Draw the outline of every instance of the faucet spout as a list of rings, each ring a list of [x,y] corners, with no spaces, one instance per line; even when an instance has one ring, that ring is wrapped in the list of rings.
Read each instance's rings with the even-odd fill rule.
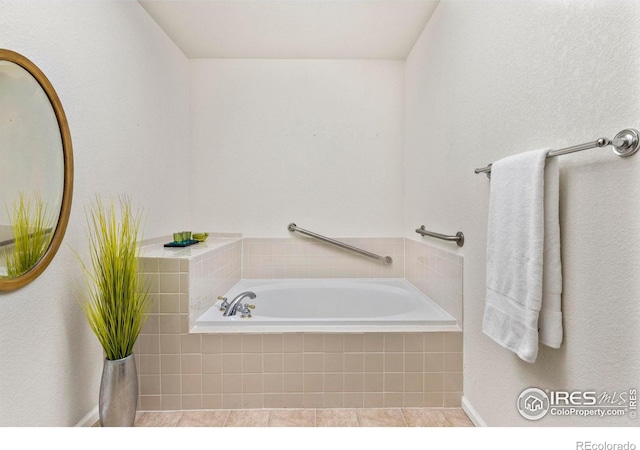
[[[249,291],[241,293],[234,298],[224,312],[222,316],[235,316],[242,299],[246,297],[252,299],[256,299],[256,293]]]

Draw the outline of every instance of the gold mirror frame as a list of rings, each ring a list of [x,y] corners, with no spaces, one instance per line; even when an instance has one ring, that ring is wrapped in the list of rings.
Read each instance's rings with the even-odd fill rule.
[[[59,218],[50,245],[42,257],[29,271],[18,277],[11,279],[0,279],[0,291],[14,290],[24,286],[39,276],[47,267],[54,257],[62,242],[69,220],[71,206],[73,186],[73,161],[71,137],[67,120],[60,100],[54,88],[43,72],[32,62],[21,54],[8,50],[0,48],[0,60],[12,62],[20,66],[32,75],[42,88],[46,94],[54,111],[58,123],[62,144],[64,171],[64,182],[62,199]]]

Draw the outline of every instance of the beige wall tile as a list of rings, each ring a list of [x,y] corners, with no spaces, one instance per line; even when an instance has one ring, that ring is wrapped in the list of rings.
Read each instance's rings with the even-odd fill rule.
[[[404,378],[402,373],[384,373],[384,392],[403,392],[404,388]]]
[[[304,379],[302,373],[283,373],[283,393],[302,393],[304,388]]]
[[[304,352],[323,352],[323,343],[324,339],[322,334],[304,334],[303,346]]]
[[[167,313],[176,314],[180,312],[180,299],[179,294],[170,294],[160,293],[158,296],[158,311],[161,313]]]
[[[422,407],[423,405],[423,394],[421,390],[418,392],[405,392],[403,396],[403,407],[407,408]]]
[[[161,395],[161,410],[169,410],[167,411],[176,410],[182,410],[182,405],[181,396],[177,395]]]
[[[242,373],[243,368],[242,367],[242,354],[222,354],[222,372],[226,374],[237,373]]]
[[[158,396],[141,396],[140,403],[140,409],[146,411],[155,411],[161,409],[161,398],[158,394]]]
[[[245,353],[262,353],[263,349],[262,347],[263,343],[261,334],[246,334],[242,336],[242,351]]]
[[[418,372],[414,373],[403,373],[404,379],[404,392],[418,392],[422,393],[423,389],[423,383],[424,379],[423,377],[423,373]]]
[[[265,353],[263,356],[263,365],[264,373],[283,373],[284,369],[284,354],[280,353]]]
[[[222,399],[222,395],[206,395],[202,394],[202,409],[222,409],[223,407]]]
[[[263,392],[268,393],[283,393],[284,378],[284,374],[280,373],[276,374],[266,374],[262,375],[263,383]]]
[[[404,352],[420,352],[424,351],[424,338],[423,333],[405,333],[404,336]]]
[[[344,351],[344,335],[340,333],[336,334],[325,334],[323,338],[324,340],[324,353],[333,353],[338,352],[340,353]]]
[[[222,356],[219,354],[202,354],[202,370],[203,374],[217,374],[222,372]]]
[[[181,375],[161,375],[161,394],[181,394]]]
[[[324,353],[303,353],[303,372],[322,372],[324,367]]]
[[[344,372],[344,353],[324,353],[324,372]]]
[[[156,314],[149,314],[141,330],[141,334],[152,335],[159,335],[159,316]]]
[[[424,373],[424,393],[431,392],[437,392],[435,393],[443,392],[444,384],[444,379],[442,373]]]
[[[163,273],[159,275],[159,292],[164,293],[180,293],[180,274],[176,273]]]
[[[304,359],[302,353],[285,353],[283,357],[284,359],[284,373],[293,372],[303,372],[303,363]]]
[[[344,394],[341,392],[330,392],[328,393],[324,393],[323,408],[340,408],[344,407]]]
[[[384,333],[384,352],[404,352],[404,335],[400,333]]]
[[[140,375],[139,379],[140,383],[140,395],[155,395],[160,394],[160,375]]]
[[[376,393],[364,392],[364,408],[381,408],[383,405],[383,393]],[[361,424],[362,427],[362,421]]]
[[[222,396],[222,409],[242,409],[242,394],[228,394],[225,392]],[[229,418],[224,426],[237,426],[235,425],[229,425]],[[246,426],[252,426],[251,424]],[[230,416],[231,418],[231,413]]]
[[[260,373],[243,373],[242,378],[243,394],[250,393],[263,393],[263,388],[262,379],[263,375]]]
[[[368,333],[364,335],[364,352],[382,352],[384,349],[384,335],[381,333]]]
[[[364,334],[353,334],[349,333],[344,335],[344,352],[364,352]]]
[[[181,352],[180,335],[176,334],[170,335],[159,335],[160,349],[163,355],[170,354],[180,354]]]
[[[302,353],[303,349],[304,341],[304,335],[297,333],[293,333],[289,334],[285,334],[283,337],[283,345],[285,353]]]
[[[180,316],[176,314],[172,314],[170,315],[159,315],[159,329],[161,334],[180,334]]]
[[[283,408],[284,406],[283,398],[283,394],[279,393],[273,394],[265,393],[263,396],[264,408]]]
[[[323,392],[323,374],[315,373],[305,373],[303,376],[303,393],[316,392]]]
[[[283,393],[283,408],[302,408],[304,404],[304,395],[301,393]]]
[[[222,374],[202,374],[202,394],[222,394]]]
[[[435,393],[423,393],[423,407],[443,407],[443,396],[442,392],[437,392]]]
[[[320,393],[303,393],[303,408],[322,408],[324,404],[324,394]]]
[[[424,333],[424,352],[444,352],[444,334],[449,334],[447,333],[433,332],[435,333]]]
[[[263,351],[266,353],[283,353],[284,349],[284,339],[282,334],[264,334],[263,337]]]
[[[364,353],[344,353],[344,368],[345,372],[364,372]]]
[[[399,408],[403,406],[404,400],[404,393],[393,393],[385,392],[383,398],[383,406],[386,408]]]
[[[383,381],[384,381],[384,373],[370,373],[368,372],[364,374],[364,392],[382,392],[384,385]]]
[[[224,395],[231,394],[242,393],[243,387],[243,378],[241,374],[222,374],[222,391]]]
[[[244,353],[243,356],[243,364],[242,369],[243,373],[263,373],[263,355],[260,353]]]
[[[221,337],[221,349],[222,353],[242,353],[242,335],[228,334],[223,334]]]
[[[221,347],[222,335],[202,335],[202,353],[212,354],[221,353]]]
[[[160,355],[146,355],[142,354],[138,356],[139,358],[138,370],[140,374],[144,374],[148,375],[153,374],[160,374]]]
[[[364,407],[364,393],[349,393],[345,392],[343,396],[344,400],[344,408],[360,408]]]
[[[458,392],[462,391],[463,387],[463,377],[462,373],[450,372],[444,372],[444,385],[443,392]]]
[[[159,334],[152,335],[140,334],[138,339],[136,343],[138,346],[138,354],[160,354],[160,343]]]
[[[384,368],[384,353],[365,353],[364,358],[364,372],[382,372]],[[366,347],[366,340],[365,345]]]
[[[424,353],[424,372],[442,372],[444,369],[444,353]]]
[[[344,392],[344,375],[341,373],[324,373],[324,388],[323,393],[333,392]]]
[[[424,353],[404,353],[404,372],[424,372]]]
[[[463,353],[444,353],[444,371],[455,371],[462,372],[463,368]]]
[[[343,373],[344,383],[344,392],[348,392],[355,393],[364,391],[364,373]]]
[[[456,407],[458,408],[461,407],[461,400],[463,393],[461,392],[445,392],[443,395],[443,405],[445,408]]]
[[[182,394],[202,394],[202,376],[199,374],[188,374],[190,375],[182,374],[181,384]]]
[[[444,351],[449,352],[463,352],[463,333],[459,332],[450,332],[448,333],[444,333]]]
[[[403,372],[404,364],[404,353],[384,353],[384,372]]]
[[[197,334],[193,335],[181,335],[180,337],[181,353],[185,354],[186,353],[196,353],[201,354],[201,335]]]
[[[201,374],[202,370],[201,355],[199,354],[192,355],[193,354],[181,355],[181,374]]]
[[[180,363],[180,355],[166,355],[162,354],[161,357],[161,374],[181,374]]]

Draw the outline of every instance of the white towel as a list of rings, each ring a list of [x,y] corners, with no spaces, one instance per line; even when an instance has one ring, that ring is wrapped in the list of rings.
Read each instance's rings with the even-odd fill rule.
[[[538,342],[558,348],[562,341],[561,289],[562,285],[560,255],[558,172],[557,163],[554,158],[546,159],[547,150],[537,150],[515,155],[498,161],[492,165],[487,248],[487,293],[483,323],[483,332],[501,345],[514,352],[524,361],[535,362],[538,351]]]

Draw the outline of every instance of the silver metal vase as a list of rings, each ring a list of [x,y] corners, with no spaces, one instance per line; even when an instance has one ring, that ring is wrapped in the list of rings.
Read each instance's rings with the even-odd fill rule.
[[[138,396],[138,387],[137,374],[134,355],[132,354],[122,359],[116,360],[109,360],[105,359],[102,374],[99,396],[99,411],[100,425],[103,427],[130,427],[134,426]]]

